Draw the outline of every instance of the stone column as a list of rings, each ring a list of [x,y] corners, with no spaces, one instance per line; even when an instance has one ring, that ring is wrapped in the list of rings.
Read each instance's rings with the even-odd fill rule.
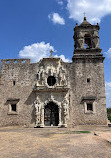
[[[61,107],[59,107],[59,125],[57,126],[61,127],[62,126],[61,113]]]
[[[41,110],[41,125],[39,126],[44,127],[44,105]]]

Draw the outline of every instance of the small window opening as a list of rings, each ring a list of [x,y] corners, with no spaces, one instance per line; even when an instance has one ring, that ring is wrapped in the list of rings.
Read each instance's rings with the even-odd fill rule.
[[[15,62],[16,63],[17,63],[16,59]]]
[[[90,83],[90,78],[87,78],[87,83]]]
[[[88,46],[85,42],[84,44],[84,48],[87,49],[88,47]]]
[[[91,38],[89,34],[86,34],[84,37],[84,47],[85,49],[89,49],[92,48],[91,42]]]
[[[88,103],[87,106],[87,110],[89,111],[93,111],[93,107],[92,103]]]
[[[15,86],[16,82],[14,80],[13,82],[13,86]]]
[[[39,80],[39,74],[37,74],[36,77],[37,80]]]
[[[9,64],[9,61],[7,61],[7,64]]]
[[[11,104],[11,111],[17,112],[16,111],[16,104]]]
[[[25,63],[25,60],[23,60],[22,63]]]
[[[48,85],[51,86],[55,85],[56,81],[55,77],[53,76],[49,76],[47,80]]]
[[[38,113],[39,111],[39,106],[38,108]]]

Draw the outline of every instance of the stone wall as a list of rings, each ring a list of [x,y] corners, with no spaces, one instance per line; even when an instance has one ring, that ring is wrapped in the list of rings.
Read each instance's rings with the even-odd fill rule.
[[[34,123],[33,107],[34,95],[32,92],[34,84],[36,83],[36,77],[38,64],[31,64],[29,59],[12,59],[10,60],[2,60],[1,63],[1,75],[0,94],[0,126],[13,125],[25,125],[25,124],[29,125],[33,123]],[[15,103],[16,102],[17,104],[17,113],[10,113],[9,110],[9,106],[11,103]],[[15,86],[14,84],[13,82],[15,82]],[[19,100],[18,102],[16,101]]]
[[[71,112],[72,124],[76,125],[81,124],[105,124],[107,123],[106,106],[105,88],[104,79],[104,73],[103,60],[93,59],[83,58],[85,59],[75,59],[70,68],[70,81],[72,86],[70,88],[71,92]],[[94,103],[94,112],[86,112],[85,114],[85,102],[89,102],[87,101]],[[90,82],[87,82],[87,79],[90,79]]]
[[[64,67],[67,80],[67,84],[68,92],[63,92],[64,88],[64,84],[61,90],[57,91],[55,86],[55,90],[47,92],[39,92],[40,99],[42,104],[49,98],[54,97],[56,101],[61,102],[63,101],[65,96],[66,96],[68,103],[69,115],[67,121],[67,125],[73,127],[74,125],[85,124],[106,124],[107,119],[106,112],[106,104],[104,78],[104,73],[103,60],[94,59],[96,60],[85,58],[87,59],[74,59],[72,63],[58,62],[59,66]],[[57,61],[56,58],[51,59],[47,58],[45,61],[44,59],[37,63],[30,63],[30,59],[9,59],[1,61],[1,68],[0,91],[0,126],[19,125],[35,126],[35,113],[34,102],[37,98],[38,92],[33,91],[35,85],[37,85],[37,74],[44,62],[45,68],[50,65],[51,60],[56,63]],[[89,113],[85,112],[85,104],[88,100],[94,103],[94,112]],[[17,113],[10,112],[10,105],[17,103]],[[90,79],[90,82],[87,82],[87,79]],[[57,64],[54,64],[55,66],[57,69]],[[54,72],[56,70],[53,68]],[[40,85],[43,86],[45,85]]]

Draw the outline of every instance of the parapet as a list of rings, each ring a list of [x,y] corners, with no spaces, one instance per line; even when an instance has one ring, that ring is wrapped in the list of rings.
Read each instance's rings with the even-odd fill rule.
[[[1,67],[5,65],[10,65],[17,64],[21,65],[19,64],[30,64],[31,63],[30,59],[24,59],[26,58],[22,59],[2,59],[1,62]]]

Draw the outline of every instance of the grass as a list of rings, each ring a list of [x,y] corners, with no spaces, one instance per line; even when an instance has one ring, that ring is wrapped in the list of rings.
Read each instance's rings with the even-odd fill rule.
[[[80,133],[92,133],[89,131],[73,131],[71,132]]]
[[[85,133],[83,134],[87,133],[85,134],[90,133],[92,132],[88,131],[70,131],[65,133],[66,134],[78,134]]]

